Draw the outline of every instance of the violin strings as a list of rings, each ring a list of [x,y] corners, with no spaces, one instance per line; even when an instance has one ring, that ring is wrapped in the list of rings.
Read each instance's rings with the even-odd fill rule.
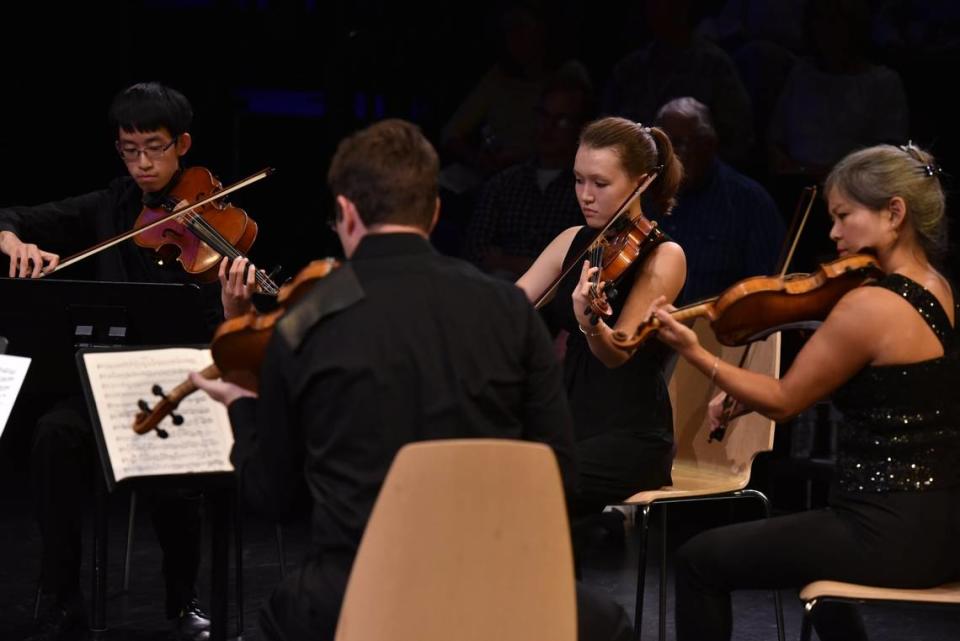
[[[182,216],[186,224],[205,242],[222,255],[234,260],[244,255],[238,250],[198,213],[194,211],[189,211]],[[257,270],[255,274],[255,280],[262,290],[270,295],[278,292],[278,287],[268,276]]]

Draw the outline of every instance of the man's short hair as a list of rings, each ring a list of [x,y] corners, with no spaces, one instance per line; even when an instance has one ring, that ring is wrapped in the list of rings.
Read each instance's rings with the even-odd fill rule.
[[[438,191],[438,157],[436,151],[417,126],[400,119],[388,119],[372,125],[342,140],[333,156],[327,177],[328,184],[334,196],[343,195],[354,203],[364,225],[391,224],[412,225],[428,231],[432,223]]]

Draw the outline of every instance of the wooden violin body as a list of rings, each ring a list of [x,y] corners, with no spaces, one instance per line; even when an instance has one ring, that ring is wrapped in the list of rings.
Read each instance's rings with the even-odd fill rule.
[[[600,236],[591,246],[589,258],[591,265],[600,268],[595,277],[594,285],[591,289],[590,312],[592,319],[612,315],[612,309],[609,304],[618,294],[613,286],[634,262],[643,259],[662,237],[662,233],[658,228],[656,222],[652,222],[641,214],[636,218],[621,217]],[[607,285],[603,288],[599,287],[601,282]]]
[[[217,281],[219,262],[223,256],[232,257],[233,250],[246,255],[257,237],[258,226],[243,209],[214,200],[180,217],[168,218],[182,201],[189,203],[201,202],[222,190],[222,184],[204,167],[191,167],[184,171],[160,208],[154,209],[144,207],[134,224],[136,229],[146,227],[163,218],[169,219],[134,236],[134,242],[139,246],[155,250],[166,260],[177,260],[188,273],[196,275],[201,282]]]
[[[820,265],[816,272],[809,274],[788,274],[784,276],[761,276],[748,278],[733,285],[716,298],[676,310],[671,315],[680,322],[700,316],[708,317],[720,343],[729,346],[744,345],[769,330],[795,323],[824,320],[836,303],[849,291],[882,274],[876,259],[866,254],[854,254]],[[614,332],[612,342],[621,349],[632,350],[639,346],[656,331],[661,323],[654,318],[637,328],[633,335],[620,331]]]
[[[276,324],[290,307],[303,297],[317,280],[325,277],[340,265],[332,259],[315,260],[298,273],[296,277],[281,287],[277,297],[277,308],[267,313],[252,311],[244,315],[224,321],[215,332],[210,347],[214,362],[200,373],[207,379],[223,378],[255,392],[259,386],[259,371]],[[188,379],[166,394],[159,390],[160,400],[152,410],[142,400],[139,404],[140,411],[135,418],[133,428],[139,435],[155,429],[162,438],[166,433],[157,428],[161,420],[173,412],[185,397],[197,390],[196,386]]]

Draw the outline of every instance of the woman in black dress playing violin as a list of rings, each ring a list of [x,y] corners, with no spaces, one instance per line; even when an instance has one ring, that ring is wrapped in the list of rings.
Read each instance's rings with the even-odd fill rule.
[[[840,300],[780,380],[725,364],[700,346],[693,332],[675,320],[664,297],[653,302],[649,311],[663,324],[657,335],[736,400],[737,414],[750,409],[783,421],[830,394],[844,418],[839,436],[837,470],[827,509],[714,529],[698,535],[678,551],[676,609],[678,639],[730,639],[732,627],[730,593],[734,589],[796,587],[815,580],[836,580],[884,587],[921,588],[944,583],[960,576],[956,543],[960,530],[960,399],[955,390],[960,377],[960,334],[956,331],[956,291],[935,266],[947,248],[944,196],[934,157],[912,145],[898,147],[883,145],[851,153],[828,175],[825,192],[833,225],[830,234],[841,255],[864,251],[875,254],[885,277],[849,292]],[[815,624],[820,639],[864,639],[866,634],[853,608],[825,603],[818,606]],[[723,394],[711,403],[710,418],[719,421]]]
[[[593,282],[600,267],[591,265],[583,253],[633,191],[638,189],[662,210],[669,210],[683,172],[666,133],[613,116],[592,122],[582,132],[574,166],[576,193],[587,224],[565,230],[552,241],[517,283],[535,302],[568,267],[573,267],[557,286],[549,310],[568,333],[564,366],[565,385],[573,413],[581,473],[580,494],[576,502],[576,511],[599,511],[604,505],[621,502],[637,491],[669,485],[673,446],[672,413],[662,370],[662,351],[645,347],[629,354],[614,347],[610,341],[612,330],[637,326],[655,298],[675,299],[685,280],[685,259],[681,247],[658,233],[618,280],[619,295],[609,301],[613,313],[596,321],[588,313]],[[636,221],[643,216],[638,197],[622,215]]]

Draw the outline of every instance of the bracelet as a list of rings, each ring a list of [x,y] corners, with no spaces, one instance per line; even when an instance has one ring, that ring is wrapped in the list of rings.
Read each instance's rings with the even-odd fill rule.
[[[582,326],[578,324],[579,331],[584,334],[587,338],[600,336],[603,332],[598,323],[598,328],[596,332],[587,332]]]
[[[719,362],[719,356],[715,357],[710,376],[710,383],[713,384],[717,373]]]

